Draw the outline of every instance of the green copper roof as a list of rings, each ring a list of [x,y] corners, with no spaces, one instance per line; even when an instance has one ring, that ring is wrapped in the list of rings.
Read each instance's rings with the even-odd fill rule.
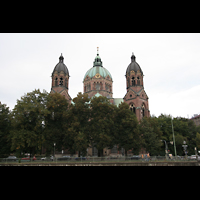
[[[109,71],[103,67],[93,67],[89,69],[86,73],[84,77],[84,81],[87,75],[91,78],[93,77],[98,73],[104,78],[109,75],[112,80],[112,77]]]
[[[83,82],[84,81],[87,75],[91,78],[95,76],[98,73],[104,78],[109,75],[112,80],[112,77],[109,71],[103,67],[101,59],[99,55],[98,48],[97,49],[97,56],[96,56],[94,61],[93,63],[93,67],[89,69],[86,73],[84,77],[84,78]]]
[[[97,92],[93,97],[96,96],[94,97],[98,97],[103,96],[101,94]]]

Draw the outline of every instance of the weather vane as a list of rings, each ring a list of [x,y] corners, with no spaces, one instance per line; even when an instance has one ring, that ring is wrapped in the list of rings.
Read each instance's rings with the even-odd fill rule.
[[[99,54],[99,47],[97,47],[97,54]]]

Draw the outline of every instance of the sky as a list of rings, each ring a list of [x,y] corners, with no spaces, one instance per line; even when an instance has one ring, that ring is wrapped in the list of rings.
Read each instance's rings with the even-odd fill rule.
[[[73,98],[77,96],[78,92],[83,92],[83,79],[86,72],[93,66],[93,62],[97,53],[97,47],[99,47],[99,54],[105,68],[111,73],[113,80],[113,98],[123,98],[126,93],[126,82],[125,73],[127,68],[131,61],[132,51],[136,57],[136,61],[140,66],[144,74],[144,88],[149,98],[149,106],[150,114],[158,117],[161,114],[169,114],[175,117],[183,117],[190,118],[195,114],[200,114],[200,33],[0,33],[0,71],[1,75],[0,82],[0,99],[1,103],[5,104],[12,110],[18,101],[23,95],[36,89],[45,90],[50,93],[51,87],[51,75],[55,66],[59,61],[59,57],[62,53],[65,64],[68,68],[70,76],[69,83],[69,95]]]

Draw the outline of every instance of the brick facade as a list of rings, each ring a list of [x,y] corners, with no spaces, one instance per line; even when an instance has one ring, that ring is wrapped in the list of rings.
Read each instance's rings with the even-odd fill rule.
[[[194,122],[196,126],[200,126],[200,115],[196,115],[190,119],[193,121],[194,121]]]
[[[95,75],[95,76],[91,78],[88,76],[87,75],[83,82],[83,89],[84,93],[87,93],[89,97],[93,97],[97,92],[103,96],[110,98],[112,98],[113,94],[112,89],[112,84],[113,82],[109,75],[105,78],[100,75]]]
[[[148,97],[144,89],[143,73],[138,63],[136,63],[134,54],[131,57],[131,62],[127,69],[126,74],[126,82],[127,92],[123,99],[129,106],[130,109],[135,113],[138,120],[140,120],[145,116],[150,117],[149,105],[148,101]]]

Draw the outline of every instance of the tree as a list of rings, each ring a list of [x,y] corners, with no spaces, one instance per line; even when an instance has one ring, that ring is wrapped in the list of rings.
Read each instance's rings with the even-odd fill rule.
[[[115,119],[115,143],[118,144],[118,149],[121,150],[122,148],[125,149],[125,154],[127,157],[127,152],[128,150],[132,150],[134,154],[139,154],[139,152],[141,148],[141,138],[139,132],[138,125],[138,121],[135,114],[134,113],[130,111],[128,104],[124,102],[122,102],[117,110],[117,113]]]
[[[12,144],[11,145],[11,149],[12,151],[17,150],[21,152],[27,152],[31,154],[34,153],[41,151],[42,145],[44,141],[44,124],[45,116],[48,112],[46,108],[47,97],[48,93],[44,90],[42,94],[39,89],[26,94],[22,96],[20,100],[17,100],[17,104],[14,108],[12,112],[12,120],[11,122],[12,126],[12,130],[9,137]]]
[[[176,149],[177,155],[181,155],[182,156],[186,154],[184,153],[182,145],[183,145],[183,141],[186,141],[187,140],[186,137],[185,137],[178,133],[176,133],[175,140],[176,145]]]
[[[9,140],[8,139],[10,133],[11,127],[11,123],[10,112],[9,107],[6,106],[6,104],[1,104],[1,101],[0,104],[0,148],[0,153],[1,157],[3,157],[9,155],[10,153],[11,144]]]
[[[90,99],[87,94],[83,94],[79,92],[77,96],[73,99],[73,103],[70,106],[68,113],[66,113],[65,119],[68,120],[64,124],[65,134],[64,139],[64,143],[65,147],[69,149],[72,153],[76,151],[79,151],[78,156],[80,157],[81,153],[83,156],[86,155],[86,151],[90,144],[90,143],[89,120],[91,111],[89,101],[90,103]]]
[[[49,94],[47,100],[46,108],[48,111],[46,116],[45,114],[45,127],[44,136],[45,138],[44,147],[46,150],[46,154],[48,155],[52,152],[54,147],[54,143],[57,145],[55,146],[56,150],[61,151],[63,147],[63,139],[64,141],[65,132],[64,125],[68,122],[67,113],[68,113],[69,105],[67,99],[62,95],[58,93],[52,93],[54,94]]]
[[[194,148],[196,145],[196,134],[198,131],[199,130],[200,132],[200,127],[196,127],[193,121],[185,118],[179,117],[173,118],[173,120],[172,121],[172,116],[168,115],[164,115],[162,114],[157,118],[159,126],[163,134],[161,135],[162,140],[166,140],[166,141],[168,144],[168,148],[173,155],[175,155],[174,150],[174,145],[172,145],[171,146],[170,141],[173,141],[172,122],[173,123],[174,133],[176,145],[177,155],[185,155],[182,147],[183,143],[184,139],[185,140],[187,145],[188,145],[187,149],[188,155],[193,154],[194,150]],[[162,148],[162,152],[164,152],[164,149],[165,147],[163,142]]]
[[[200,135],[197,131],[196,138],[196,145],[197,149],[200,149]]]
[[[144,149],[152,155],[157,155],[162,144],[161,139],[162,133],[159,126],[157,119],[158,118],[152,117],[143,117],[143,118],[140,123],[140,132],[142,136],[143,141],[143,145],[142,145]]]
[[[115,145],[114,142],[115,123],[114,121],[116,110],[116,106],[110,103],[109,99],[105,97],[101,96],[99,97],[93,97],[90,104],[91,108],[91,118],[89,122],[89,128],[91,135],[91,137],[90,135],[92,145],[97,148],[99,157],[103,156],[103,149],[107,147],[111,148]]]

